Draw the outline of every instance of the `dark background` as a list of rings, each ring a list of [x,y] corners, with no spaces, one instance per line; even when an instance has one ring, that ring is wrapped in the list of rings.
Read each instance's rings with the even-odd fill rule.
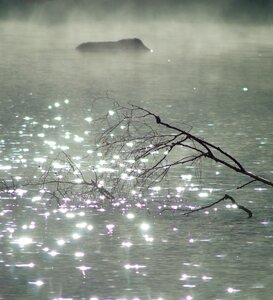
[[[3,20],[11,18],[24,19],[34,18],[46,22],[61,22],[76,16],[80,18],[85,17],[102,20],[105,18],[113,18],[122,16],[124,18],[136,18],[140,20],[159,18],[171,18],[179,15],[181,19],[199,21],[205,20],[214,21],[219,21],[250,24],[269,24],[273,23],[273,0],[176,0],[95,0],[0,0],[0,18]]]

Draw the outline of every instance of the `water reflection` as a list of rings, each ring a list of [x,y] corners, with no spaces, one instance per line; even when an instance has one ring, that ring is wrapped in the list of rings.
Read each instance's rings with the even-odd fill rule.
[[[229,188],[230,175],[218,167],[212,170],[220,179],[207,176],[207,181],[197,180],[193,168],[184,168],[171,179],[172,191],[167,190],[164,184],[158,183],[151,187],[148,194],[144,196],[136,189],[131,189],[130,193],[137,201],[130,203],[124,198],[110,202],[104,197],[96,198],[80,194],[66,195],[60,208],[48,195],[49,191],[46,187],[39,189],[25,187],[16,189],[15,195],[1,194],[0,215],[0,297],[4,299],[65,299],[114,300],[225,299],[271,299],[273,274],[272,247],[272,218],[271,191],[262,187],[256,186],[240,193],[240,198],[257,211],[257,218],[250,221],[243,219],[234,205],[226,204],[185,219],[173,211],[160,215],[161,208],[168,207],[177,210],[183,207],[195,208],[194,203],[207,203],[216,193]],[[32,98],[37,96],[34,90],[23,106],[18,98],[14,98],[15,104],[7,113],[12,120],[0,125],[2,135],[0,143],[0,167],[1,177],[22,182],[27,178],[37,179],[47,172],[47,164],[62,151],[69,151],[76,165],[92,173],[93,167],[100,173],[109,175],[115,172],[114,166],[117,162],[123,170],[120,175],[121,181],[129,184],[134,178],[119,154],[114,155],[108,163],[101,153],[91,148],[93,113],[87,100],[76,101],[77,97],[54,97],[51,101],[46,92],[37,104]],[[220,92],[212,81],[208,82],[203,75],[209,74],[207,66],[214,62],[212,58],[204,57],[204,62],[183,61],[183,71],[189,75],[186,79],[174,63],[175,58],[169,59],[168,66],[179,79],[179,86],[184,82],[182,96],[180,86],[175,94],[170,95],[161,89],[162,113],[180,120],[181,114],[195,123],[200,132],[224,143],[250,164],[254,161],[251,156],[255,156],[254,168],[262,168],[271,164],[272,133],[268,132],[269,112],[257,114],[257,100],[242,97],[252,97],[256,82],[249,83],[249,78],[244,85],[241,77],[237,78],[240,82],[235,84],[229,79],[229,87],[222,107],[218,102],[222,96],[224,83]],[[69,167],[65,160],[52,161],[52,172],[61,180],[66,175],[60,171]],[[248,153],[240,146],[250,142],[248,149],[254,149],[258,145],[264,151],[262,160],[258,152]],[[153,71],[150,81],[146,72],[142,73],[147,85],[154,86],[158,78]],[[230,78],[233,73],[224,58],[221,63]],[[158,61],[155,67],[159,73],[165,73],[166,66]],[[72,181],[78,186],[83,182],[76,170]],[[236,114],[226,114],[228,110],[241,111],[240,121]],[[239,131],[240,135],[230,138],[227,132]],[[102,104],[110,116],[114,116],[114,111]],[[222,69],[214,64],[215,72],[221,75]],[[99,182],[102,188],[107,186],[107,179]],[[175,98],[166,105],[165,96]],[[243,114],[247,107],[252,110],[248,116]],[[250,120],[256,117],[258,122],[251,126]],[[232,99],[240,96],[240,104]],[[135,86],[135,78],[128,78],[127,84],[131,79]],[[195,74],[198,67],[201,78]],[[272,111],[270,103],[265,110]],[[249,136],[253,136],[253,145],[249,140]],[[127,147],[132,148],[133,144],[128,142]],[[239,60],[242,54],[232,59]],[[252,76],[250,71],[243,76]],[[174,88],[174,82],[167,81]]]
[[[197,291],[202,288],[202,295],[209,299],[213,296],[209,291],[214,287],[217,294],[225,299],[228,294],[239,294],[246,291],[241,283],[240,288],[228,273],[236,277],[236,273],[230,272],[236,265],[238,261],[233,264],[230,255],[238,247],[228,250],[222,237],[212,225],[204,222],[207,235],[196,230],[200,225],[199,221],[181,222],[181,218],[175,218],[170,222],[157,216],[152,217],[144,221],[142,214],[129,213],[116,216],[112,214],[85,212],[77,209],[72,210],[66,209],[52,210],[51,215],[47,214],[47,225],[55,228],[53,232],[44,226],[44,214],[31,214],[34,219],[20,227],[5,227],[16,229],[6,231],[8,240],[1,239],[2,246],[5,245],[1,253],[5,269],[12,270],[13,285],[17,287],[16,276],[27,276],[25,284],[37,288],[37,290],[28,289],[24,297],[31,299],[36,297],[45,298],[50,293],[52,299],[75,299],[75,292],[78,296],[78,287],[85,291],[81,293],[83,299],[108,299],[106,295],[111,295],[110,299],[146,299],[150,297],[154,299],[169,299],[171,294],[176,299],[201,299]],[[226,286],[219,283],[219,275],[212,265],[217,263],[217,257],[222,259],[221,266],[225,265],[228,271],[224,277],[231,278]],[[235,234],[242,239],[233,241],[240,244],[244,243],[243,235]],[[227,227],[224,231],[227,238],[233,236],[226,234],[231,230]],[[248,275],[249,284],[254,283],[255,279]],[[73,285],[67,275],[73,276]],[[221,251],[231,253],[228,255],[218,253]],[[151,230],[156,238],[151,240]],[[58,295],[60,287],[64,292]],[[160,286],[156,282],[160,276]],[[154,288],[148,292],[147,286]],[[80,230],[81,234],[74,231],[75,229]],[[246,226],[240,229],[248,230]],[[123,276],[120,268],[124,269]],[[88,230],[91,224],[92,231]],[[12,252],[7,247],[12,247]],[[193,290],[192,295],[188,290]],[[256,247],[255,243],[251,248]],[[208,290],[204,285],[208,285]],[[14,236],[10,237],[11,232]]]

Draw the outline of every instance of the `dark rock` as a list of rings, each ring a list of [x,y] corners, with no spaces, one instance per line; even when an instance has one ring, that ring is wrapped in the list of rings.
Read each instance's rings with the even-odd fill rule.
[[[132,38],[134,39],[124,39],[116,41],[96,42],[91,42],[83,43],[78,46],[77,46],[76,50],[83,52],[147,52],[151,50],[145,46],[141,40],[137,38]]]

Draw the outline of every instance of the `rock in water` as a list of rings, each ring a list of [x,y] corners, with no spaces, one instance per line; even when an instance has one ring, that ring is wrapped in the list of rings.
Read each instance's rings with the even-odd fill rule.
[[[145,46],[141,40],[137,38],[132,38],[134,39],[124,39],[116,41],[93,42],[91,42],[83,43],[78,46],[77,46],[76,50],[83,52],[136,52],[147,52],[151,50]]]

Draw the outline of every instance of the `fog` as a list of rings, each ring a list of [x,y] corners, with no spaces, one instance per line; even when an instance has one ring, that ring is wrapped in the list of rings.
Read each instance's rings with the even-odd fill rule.
[[[20,40],[19,46],[29,50],[36,47],[47,49],[61,49],[74,51],[78,44],[89,41],[113,41],[125,38],[140,38],[146,46],[154,51],[154,55],[161,53],[171,56],[176,54],[181,55],[186,55],[191,54],[202,55],[216,51],[223,53],[241,47],[245,47],[246,51],[248,47],[255,47],[259,48],[259,45],[271,45],[273,27],[268,24],[242,24],[234,22],[225,22],[221,20],[210,19],[206,16],[198,19],[198,22],[189,15],[175,13],[171,18],[159,16],[143,19],[137,19],[135,16],[131,18],[124,12],[127,8],[123,7],[123,12],[118,12],[119,15],[109,16],[99,19],[98,16],[92,17],[85,13],[74,10],[69,13],[64,20],[60,20],[57,22],[50,22],[47,13],[35,10],[28,18],[20,18],[13,16],[1,20],[0,25],[2,36],[0,51],[4,51],[6,39],[14,40],[14,47]]]
[[[1,65],[2,91],[8,99],[13,94],[35,92],[41,95],[40,99],[51,96],[90,98],[90,90],[93,89],[91,95],[100,94],[108,90],[115,91],[118,98],[149,99],[157,98],[159,93],[161,98],[174,94],[178,97],[182,97],[181,80],[186,84],[193,84],[187,79],[198,82],[203,64],[210,70],[201,75],[217,84],[219,78],[224,79],[226,66],[233,65],[243,71],[244,67],[242,60],[250,54],[257,56],[269,55],[272,44],[272,27],[268,18],[271,11],[271,1],[260,1],[259,5],[244,1],[221,1],[221,6],[215,1],[98,1],[38,1],[31,0],[25,1],[0,1],[1,14],[0,29],[1,38],[0,53],[2,58]],[[75,50],[79,44],[90,41],[115,41],[120,39],[139,37],[147,47],[154,51],[138,59],[122,56],[121,57],[82,55]],[[217,63],[217,73],[213,68]],[[158,84],[161,89],[154,89]]]
[[[150,20],[154,18],[162,18],[169,19],[176,15],[178,15],[184,19],[199,21],[204,19],[215,20],[222,20],[225,22],[248,23],[268,23],[272,22],[272,8],[273,10],[272,0],[262,0],[258,1],[244,0],[224,0],[220,1],[214,0],[197,0],[193,1],[187,0],[171,0],[167,1],[161,0],[148,1],[142,0],[119,0],[115,1],[107,0],[98,1],[92,0],[29,0],[25,1],[15,0],[1,0],[0,5],[0,16],[4,19],[12,16],[25,19],[34,18],[40,21],[48,21],[58,23],[74,16],[82,17],[88,17],[102,21],[106,18],[115,18],[143,20]]]
[[[273,17],[273,0],[264,0],[255,2],[248,0],[224,0],[220,1],[212,0],[197,0],[193,1],[185,0],[180,1],[174,0],[167,1],[159,0],[152,1],[132,0],[126,1],[122,0],[114,1],[106,0],[100,1],[76,0],[32,0],[24,1],[14,0],[10,1],[0,0],[0,19],[1,29],[12,35],[12,28],[18,32],[22,32],[17,26],[27,33],[32,28],[39,30],[41,35],[48,34],[57,39],[59,34],[59,42],[63,44],[70,41],[72,47],[81,42],[88,40],[112,40],[136,36],[144,39],[153,48],[162,49],[164,46],[173,50],[173,42],[180,40],[184,43],[190,43],[194,50],[214,42],[218,43],[230,41],[240,41],[261,42],[269,40],[269,35],[271,31]]]

